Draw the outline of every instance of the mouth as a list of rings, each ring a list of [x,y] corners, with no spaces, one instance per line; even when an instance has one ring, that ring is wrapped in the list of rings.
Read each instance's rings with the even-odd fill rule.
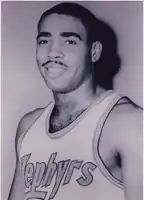
[[[48,68],[52,66],[53,67],[57,67],[55,68],[59,67],[64,68],[68,68],[68,66],[60,61],[52,60],[50,60],[42,64],[42,67],[44,67]]]
[[[67,68],[64,64],[62,64],[59,62],[53,61],[55,62],[52,61],[51,61],[47,62],[47,63],[43,65],[43,67],[48,76],[52,78],[56,78],[62,74]]]

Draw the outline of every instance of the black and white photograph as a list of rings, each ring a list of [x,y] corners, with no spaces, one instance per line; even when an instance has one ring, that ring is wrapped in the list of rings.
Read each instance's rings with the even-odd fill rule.
[[[143,194],[143,107],[143,1],[1,1],[1,76],[2,80],[1,88],[2,92],[1,107],[1,200],[143,200]]]

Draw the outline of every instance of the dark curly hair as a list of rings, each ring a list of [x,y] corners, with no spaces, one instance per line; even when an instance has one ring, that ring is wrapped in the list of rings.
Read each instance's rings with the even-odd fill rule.
[[[63,14],[75,17],[81,20],[82,23],[86,29],[88,38],[88,42],[91,46],[94,41],[99,41],[102,43],[103,47],[102,53],[100,59],[95,63],[94,72],[94,86],[98,85],[106,89],[113,89],[113,79],[114,77],[118,72],[120,68],[120,62],[121,64],[120,58],[117,52],[117,38],[113,30],[108,24],[104,22],[99,19],[86,8],[76,3],[72,3],[66,2],[65,3],[61,3],[45,11],[42,15],[38,23],[38,32],[40,31],[41,23],[45,17],[51,14],[55,13],[59,14]]]

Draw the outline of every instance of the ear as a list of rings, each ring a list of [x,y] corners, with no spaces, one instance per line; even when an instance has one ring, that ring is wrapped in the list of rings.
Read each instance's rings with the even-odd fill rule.
[[[92,46],[91,54],[92,56],[92,61],[93,63],[97,61],[98,61],[101,56],[102,50],[102,46],[101,42],[97,41],[93,43]]]

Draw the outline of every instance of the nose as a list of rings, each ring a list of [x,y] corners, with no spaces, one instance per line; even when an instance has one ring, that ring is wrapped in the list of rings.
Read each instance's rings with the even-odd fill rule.
[[[48,57],[53,58],[51,59],[63,58],[64,57],[64,53],[63,53],[61,48],[60,47],[60,46],[57,41],[56,41],[52,43],[50,47],[50,49]]]

